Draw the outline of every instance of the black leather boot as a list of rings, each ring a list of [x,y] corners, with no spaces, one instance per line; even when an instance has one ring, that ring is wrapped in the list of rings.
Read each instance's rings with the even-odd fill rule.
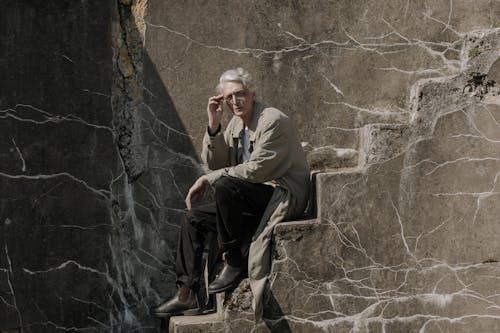
[[[164,303],[153,309],[154,314],[159,317],[171,316],[176,315],[184,314],[184,312],[198,308],[198,304],[196,292],[186,287],[181,287],[178,291],[174,297]]]
[[[232,266],[226,263],[223,268],[219,276],[213,281],[212,281],[208,287],[208,293],[212,294],[229,290],[236,288],[241,280],[243,279],[244,275],[244,271],[242,267],[238,267]]]

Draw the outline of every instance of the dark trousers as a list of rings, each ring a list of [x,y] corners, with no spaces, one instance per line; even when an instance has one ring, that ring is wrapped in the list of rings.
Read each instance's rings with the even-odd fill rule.
[[[182,221],[177,252],[176,264],[177,284],[185,286],[195,290],[199,288],[199,283],[202,270],[202,258],[204,249],[208,247],[207,265],[208,280],[212,281],[215,276],[215,268],[220,259],[222,251],[231,254],[226,258],[231,265],[245,264],[252,237],[256,229],[274,191],[274,187],[263,184],[252,183],[233,177],[222,177],[214,183],[215,191],[215,202],[195,207],[190,211],[186,212],[186,218]]]

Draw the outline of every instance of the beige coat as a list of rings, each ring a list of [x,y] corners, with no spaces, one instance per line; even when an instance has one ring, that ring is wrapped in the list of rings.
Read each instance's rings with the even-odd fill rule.
[[[257,183],[264,183],[274,186],[275,190],[266,209],[250,246],[248,268],[251,288],[254,295],[254,308],[256,321],[261,320],[263,307],[262,303],[264,291],[269,287],[267,277],[270,271],[271,265],[270,241],[275,224],[285,219],[289,219],[300,216],[306,207],[309,196],[310,183],[310,176],[305,156],[300,143],[295,126],[289,117],[277,109],[255,102],[251,123],[249,127],[250,147],[250,159],[244,163],[238,164],[242,155],[242,139],[244,131],[243,121],[238,117],[233,117],[223,134],[219,133],[212,137],[206,133],[203,142],[202,157],[203,161],[211,171],[207,175],[210,185],[222,176],[231,176]]]

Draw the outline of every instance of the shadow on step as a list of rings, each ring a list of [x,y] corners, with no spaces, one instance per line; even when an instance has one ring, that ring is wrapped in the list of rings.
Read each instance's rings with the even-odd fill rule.
[[[275,333],[290,333],[292,332],[285,316],[277,300],[274,296],[271,290],[268,289],[266,293],[263,313],[263,319],[266,325],[270,332]]]

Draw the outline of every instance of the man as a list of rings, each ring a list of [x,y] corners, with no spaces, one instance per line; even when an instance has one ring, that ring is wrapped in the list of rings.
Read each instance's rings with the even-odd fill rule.
[[[255,101],[256,94],[252,87],[250,74],[241,67],[222,73],[217,89],[220,94],[209,98],[207,107],[208,125],[203,142],[202,159],[211,171],[197,180],[190,189],[185,200],[188,211],[188,219],[182,223],[176,265],[178,291],[174,298],[154,309],[158,315],[167,314],[196,313],[192,310],[197,308],[196,295],[201,270],[200,263],[205,241],[212,239],[210,235],[216,233],[219,247],[210,243],[208,262],[209,281],[212,277],[219,250],[225,253],[225,263],[219,276],[208,285],[208,292],[212,294],[232,289],[246,276],[248,256],[252,238],[257,228],[261,229],[266,220],[280,201],[285,204],[280,207],[284,212],[279,219],[296,217],[303,212],[307,204],[309,185],[309,173],[305,157],[292,121],[279,110]],[[215,204],[193,207],[193,200],[202,196],[209,185],[215,188]],[[234,115],[222,134],[221,121],[225,104]]]

